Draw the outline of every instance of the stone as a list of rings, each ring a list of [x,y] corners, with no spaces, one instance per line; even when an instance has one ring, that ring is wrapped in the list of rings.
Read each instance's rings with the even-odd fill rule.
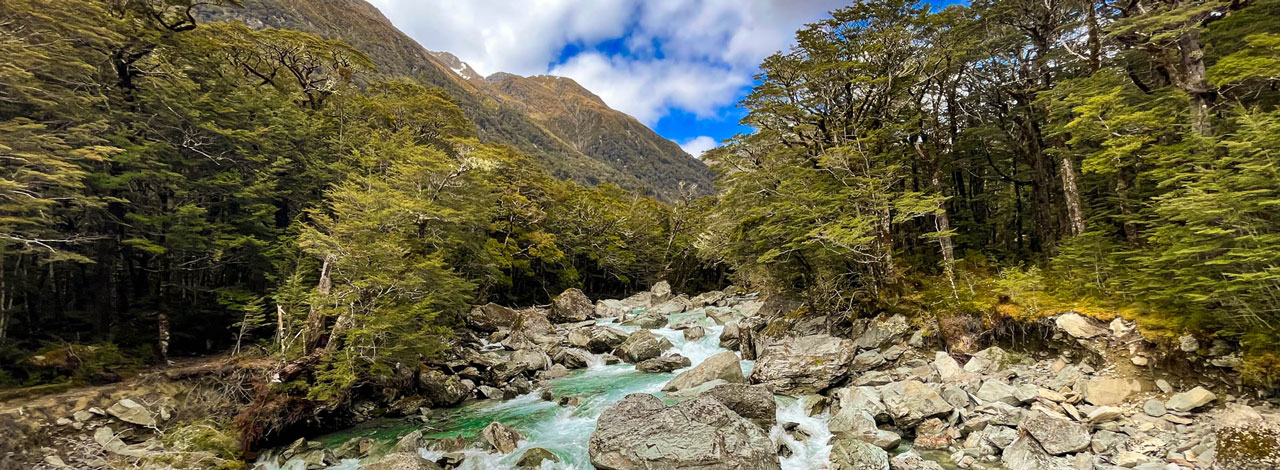
[[[500,422],[494,421],[481,430],[480,435],[482,440],[494,449],[501,453],[505,454],[513,452],[524,437],[520,432]]]
[[[1165,404],[1166,408],[1173,411],[1184,412],[1191,411],[1195,409],[1206,405],[1217,399],[1216,395],[1203,387],[1198,386],[1189,391],[1176,394],[1169,399]]]
[[[567,342],[571,345],[597,354],[611,351],[626,340],[627,336],[626,332],[615,328],[599,325],[571,330],[566,337]]]
[[[1156,385],[1159,390],[1164,393],[1172,393],[1174,389],[1168,381],[1164,379],[1159,379],[1156,381]]]
[[[1144,403],[1143,412],[1152,417],[1159,417],[1163,416],[1167,413],[1167,409],[1161,401],[1156,399],[1149,399]]]
[[[1183,352],[1188,353],[1195,353],[1199,348],[1199,344],[1197,339],[1191,335],[1184,335],[1178,338],[1179,349]]]
[[[1121,467],[1130,468],[1136,467],[1149,459],[1146,456],[1138,452],[1126,451],[1118,454],[1112,460],[1114,464]]]
[[[873,387],[867,386],[853,386],[837,390],[833,397],[835,399],[833,421],[837,415],[845,410],[857,410],[864,411],[870,415],[874,421],[887,421],[891,419],[886,408],[881,399],[879,391]]]
[[[434,369],[424,369],[418,373],[417,379],[419,388],[426,399],[426,405],[433,408],[439,408],[455,406],[471,396],[471,388],[467,387],[459,377]]]
[[[536,342],[542,337],[554,335],[554,327],[547,317],[545,313],[535,308],[526,308],[516,312],[517,316],[512,326],[512,330],[521,332],[534,337]]]
[[[595,307],[582,291],[576,288],[570,288],[553,299],[548,319],[557,323],[580,322],[593,317],[595,311]]]
[[[562,348],[556,354],[553,359],[555,363],[560,364],[570,369],[576,369],[588,367],[593,360],[591,354],[584,350],[576,348]]]
[[[657,304],[665,302],[671,298],[672,294],[671,288],[668,282],[663,280],[654,284],[649,290],[651,302],[653,304]]]
[[[741,339],[738,322],[725,323],[720,336],[720,346],[730,350],[737,350],[741,343]]]
[[[487,332],[493,332],[503,329],[510,329],[515,323],[518,315],[515,310],[493,303],[490,303],[472,308],[465,316],[464,320],[467,325],[476,331]]]
[[[690,300],[682,294],[657,305],[651,309],[651,313],[655,315],[663,318],[689,310],[692,306]]]
[[[1098,454],[1112,454],[1116,448],[1128,438],[1126,436],[1116,432],[1105,430],[1098,430],[1091,438],[1090,446],[1093,453]]]
[[[1007,365],[1008,359],[1008,354],[1003,349],[993,346],[974,354],[964,366],[964,371],[979,374],[993,374],[1001,370]]]
[[[627,362],[634,363],[657,357],[674,345],[666,338],[647,330],[642,330],[633,333],[613,351],[614,355]]]
[[[887,362],[885,357],[876,349],[865,351],[856,355],[850,368],[856,372],[861,372],[873,369],[882,366]]]
[[[1051,455],[1057,455],[1078,452],[1089,448],[1091,441],[1089,427],[1064,419],[1052,417],[1042,412],[1033,411],[1025,415],[1019,429],[1026,431],[1038,441],[1044,451]]]
[[[965,372],[959,363],[951,355],[944,351],[936,351],[933,363],[934,368],[939,374],[940,380],[947,381]]]
[[[1102,377],[1095,377],[1087,382],[1085,389],[1085,400],[1094,405],[1101,406],[1121,404],[1131,395],[1141,390],[1141,385],[1133,379]]]
[[[154,427],[156,424],[156,417],[144,406],[131,399],[127,398],[119,401],[112,405],[106,410],[107,414],[127,423],[147,427]]]
[[[348,440],[340,445],[333,451],[333,455],[339,459],[361,458],[367,456],[372,450],[376,443],[373,439],[366,437],[358,437]]]
[[[1108,329],[1096,324],[1092,320],[1074,312],[1070,312],[1059,316],[1055,320],[1056,326],[1064,331],[1071,336],[1078,339],[1088,339],[1107,334],[1109,330]]]
[[[821,392],[842,379],[848,374],[855,349],[852,341],[826,335],[811,335],[795,338],[771,345],[761,351],[751,375],[751,382],[765,385],[776,394],[797,396],[802,394]]]
[[[555,364],[544,371],[541,375],[541,379],[553,379],[566,377],[571,374],[566,367],[560,364]]]
[[[525,451],[516,463],[516,468],[541,468],[544,461],[555,463],[561,462],[559,458],[549,451],[543,448],[536,447]]]
[[[1002,451],[1001,462],[1007,470],[1045,470],[1054,468],[1053,459],[1030,435],[1021,435]]]
[[[516,365],[518,370],[530,372],[545,369],[551,362],[544,352],[534,349],[524,349],[515,351],[509,356],[509,360]]]
[[[631,312],[635,308],[620,300],[614,299],[605,299],[597,302],[594,307],[593,314],[595,318],[619,318]]]
[[[865,331],[855,339],[857,348],[866,349],[881,349],[899,341],[910,331],[911,327],[904,316],[898,315],[888,316],[882,315],[867,323]]]
[[[678,354],[670,354],[642,361],[636,364],[636,369],[642,372],[651,373],[660,373],[669,372],[690,366],[691,362],[688,358]]]
[[[721,291],[709,291],[696,296],[690,300],[691,303],[694,308],[700,308],[713,305],[725,298],[726,294]]]
[[[498,388],[486,385],[481,385],[477,387],[477,393],[480,398],[487,399],[502,399],[504,396],[503,392]]]
[[[709,318],[715,323],[719,325],[726,325],[736,319],[737,317],[733,309],[721,307],[706,307],[705,310],[707,318]]]
[[[1015,387],[1001,380],[993,379],[985,380],[974,396],[984,402],[1000,402],[1008,404],[1012,406],[1018,406],[1023,402],[1015,396]]]
[[[840,469],[866,470],[889,470],[890,466],[888,454],[884,449],[858,439],[837,436],[832,439],[832,448],[830,454],[830,460],[838,465]]]
[[[890,459],[889,464],[891,470],[943,470],[943,468],[939,463],[927,460],[918,455],[914,450],[909,450]]]
[[[763,429],[743,418],[712,396],[705,395],[668,407],[658,398],[649,394],[631,394],[603,412],[597,421],[597,426],[589,441],[588,448],[591,464],[597,468],[613,470],[667,469],[696,468],[702,470],[779,470],[780,465],[775,446]]]
[[[441,467],[435,463],[427,460],[415,452],[397,452],[383,456],[372,462],[359,465],[361,470],[439,470]]]
[[[737,355],[730,351],[725,351],[712,356],[692,368],[681,373],[671,380],[663,387],[663,391],[678,391],[694,387],[715,380],[723,380],[728,383],[745,383],[747,379],[742,375],[741,362]]]
[[[655,313],[651,311],[643,311],[636,315],[626,317],[628,318],[621,323],[626,326],[633,326],[647,329],[660,328],[666,326],[668,321],[667,317]]]
[[[689,341],[693,341],[701,339],[705,336],[705,328],[701,326],[696,326],[684,329],[682,333],[685,339]]]
[[[140,458],[147,454],[146,450],[127,445],[116,435],[111,427],[107,426],[101,426],[94,431],[93,438],[96,443],[109,453],[127,457]]]
[[[714,398],[739,415],[759,425],[765,430],[770,430],[776,421],[777,405],[774,396],[767,388],[761,385],[731,384],[719,384],[704,393]]]
[[[903,428],[912,427],[927,418],[948,413],[953,410],[953,406],[940,396],[938,392],[920,381],[910,380],[886,385],[880,388],[881,399],[895,424]]]
[[[1088,413],[1087,420],[1091,423],[1101,423],[1115,420],[1123,416],[1123,412],[1118,408],[1110,406],[1101,406]]]

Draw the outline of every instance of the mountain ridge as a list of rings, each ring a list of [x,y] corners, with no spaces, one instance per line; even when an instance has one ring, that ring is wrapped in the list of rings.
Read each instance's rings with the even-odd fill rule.
[[[705,164],[684,152],[676,143],[664,138],[633,117],[611,108],[598,96],[571,79],[548,75],[522,76],[499,71],[484,77],[451,52],[433,51],[399,31],[376,7],[362,0],[245,0],[239,8],[210,7],[200,10],[205,21],[240,21],[254,29],[271,28],[294,29],[346,42],[371,57],[382,76],[404,77],[445,90],[475,124],[478,137],[487,142],[504,143],[533,156],[554,176],[592,185],[609,182],[631,190],[673,201],[684,193],[709,194],[712,188],[712,174]]]

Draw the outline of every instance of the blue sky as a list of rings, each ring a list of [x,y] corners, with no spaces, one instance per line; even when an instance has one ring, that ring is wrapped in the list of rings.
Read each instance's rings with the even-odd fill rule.
[[[737,124],[743,113],[734,105],[748,91],[760,60],[791,45],[796,30],[850,0],[371,0],[396,26],[429,49],[451,52],[485,75],[501,71],[523,75],[551,74],[571,77],[615,108],[632,115],[695,155],[746,129]]]

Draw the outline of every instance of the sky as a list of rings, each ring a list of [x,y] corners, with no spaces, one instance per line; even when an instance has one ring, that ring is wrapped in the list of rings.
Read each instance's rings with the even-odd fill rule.
[[[485,76],[499,71],[527,75],[549,74],[570,77],[602,98],[611,107],[630,114],[696,156],[747,128],[737,124],[744,113],[734,105],[748,92],[760,62],[769,55],[792,45],[795,31],[850,0],[371,0],[397,27],[430,50],[451,52]]]

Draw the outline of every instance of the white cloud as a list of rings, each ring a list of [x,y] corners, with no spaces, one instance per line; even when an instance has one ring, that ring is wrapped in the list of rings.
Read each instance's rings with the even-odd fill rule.
[[[652,125],[673,107],[706,117],[735,100],[739,89],[749,84],[759,62],[770,53],[789,47],[797,28],[848,2],[845,0],[371,0],[394,24],[429,49],[451,52],[485,75],[501,71],[525,75],[550,73],[575,79],[613,106]],[[630,51],[625,57],[586,51],[554,66],[567,44],[592,46],[606,40],[622,38]]]
[[[681,148],[687,153],[697,158],[701,159],[702,154],[720,145],[714,138],[707,136],[700,136],[688,140],[680,144]]]

